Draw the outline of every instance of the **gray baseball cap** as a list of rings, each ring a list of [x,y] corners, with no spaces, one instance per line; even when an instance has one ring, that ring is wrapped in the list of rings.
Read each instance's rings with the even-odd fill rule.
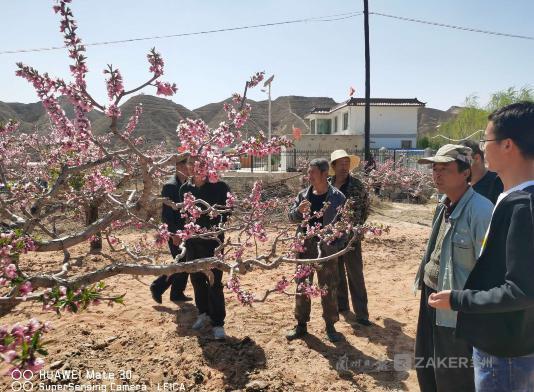
[[[471,164],[472,160],[471,156],[472,150],[468,147],[460,145],[446,144],[437,151],[436,155],[432,157],[422,158],[418,160],[419,165],[420,164],[445,163],[452,162],[456,160]]]

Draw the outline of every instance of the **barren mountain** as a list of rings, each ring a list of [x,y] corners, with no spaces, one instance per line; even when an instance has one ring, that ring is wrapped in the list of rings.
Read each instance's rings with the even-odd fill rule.
[[[40,133],[46,133],[50,129],[48,116],[40,102],[26,104],[22,103],[8,103],[0,102],[0,122],[4,122],[10,119],[15,119],[19,121],[21,131],[30,132],[36,131]],[[60,97],[59,101],[65,112],[69,118],[74,118],[74,113],[73,107],[65,97]],[[91,122],[94,123],[105,116],[101,113],[97,111],[92,111],[88,116]]]
[[[123,115],[118,126],[123,127],[133,113],[137,104],[143,104],[143,114],[134,135],[144,137],[148,144],[152,145],[164,142],[175,146],[178,142],[175,131],[180,120],[187,118],[200,118],[207,122],[210,127],[216,127],[227,118],[222,106],[226,102],[231,102],[230,98],[224,101],[203,106],[192,111],[170,100],[149,95],[141,94],[131,98],[120,107]],[[293,126],[301,128],[304,134],[308,132],[308,126],[303,118],[315,107],[331,107],[337,104],[332,98],[322,97],[282,96],[272,101],[272,123],[273,135],[291,134]],[[21,121],[21,130],[28,131],[35,129],[39,132],[47,132],[49,125],[49,121],[41,103],[8,103],[0,102],[0,122],[13,118]],[[446,111],[429,108],[420,108],[418,123],[418,134],[423,135],[435,132],[437,125],[450,120],[456,116],[462,108],[453,106]],[[260,129],[267,133],[268,127],[268,100],[256,101],[248,100],[252,107],[251,117],[244,129],[244,134],[256,134]],[[97,134],[104,132],[109,125],[109,121],[101,112],[93,111],[89,116],[93,124],[93,128]],[[63,98],[61,103],[69,117],[73,116],[72,106]]]
[[[283,96],[272,101],[272,129],[274,135],[290,134],[293,126],[301,128],[305,134],[309,126],[304,122],[304,117],[315,107],[328,107],[333,106],[337,103],[331,98],[321,97]],[[248,100],[252,107],[252,113],[249,122],[246,126],[249,132],[256,132],[260,130],[267,132],[268,128],[268,100],[256,101]],[[209,104],[193,110],[212,127],[216,127],[222,121],[227,117],[223,109],[223,104],[226,102],[230,103],[232,99],[228,99],[218,103]]]
[[[437,110],[439,109],[427,108],[425,107],[420,109],[418,117],[418,137],[424,136],[428,134],[432,134],[436,133],[438,125],[451,120],[455,118],[462,109],[461,107],[455,106],[451,106],[447,111]]]
[[[164,142],[173,145],[177,145],[178,141],[176,133],[177,126],[180,121],[186,118],[198,118],[197,114],[178,104],[170,100],[150,95],[141,94],[131,98],[121,105],[122,116],[118,124],[119,128],[125,127],[129,119],[133,114],[137,105],[142,105],[143,111],[133,137],[143,136],[148,144],[152,145]],[[109,118],[103,117],[93,123],[93,128],[97,134],[105,132],[109,124]]]

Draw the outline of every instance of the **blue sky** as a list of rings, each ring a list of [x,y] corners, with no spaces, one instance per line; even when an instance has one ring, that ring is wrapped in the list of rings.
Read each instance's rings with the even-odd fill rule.
[[[103,102],[106,97],[103,70],[108,62],[121,68],[127,89],[133,87],[149,78],[146,53],[153,45],[163,54],[166,64],[165,80],[176,82],[180,90],[173,100],[191,109],[227,98],[233,91],[241,91],[244,82],[254,71],[263,70],[276,76],[273,86],[273,97],[286,95],[329,96],[338,101],[346,100],[351,85],[356,88],[356,96],[364,96],[364,79],[363,16],[327,23],[308,23],[198,36],[90,47],[87,52],[90,75],[88,79],[90,92]],[[412,23],[371,15],[371,96],[376,97],[417,97],[431,107],[442,109],[461,104],[467,96],[475,92],[484,104],[492,92],[512,86],[534,85],[534,41],[471,33]],[[85,43],[91,42],[180,33],[322,16],[363,10],[362,1],[320,0],[204,0],[175,1],[171,0],[75,0],[72,6],[79,25],[79,33]],[[530,0],[499,1],[495,0],[449,0],[445,1],[411,0],[370,0],[370,11],[534,37],[534,2]],[[3,39],[0,43],[0,51],[63,45],[58,28],[59,17],[51,10],[53,2],[44,0],[4,1],[2,16]],[[37,98],[30,84],[14,75],[16,61],[21,61],[56,76],[68,77],[68,59],[64,50],[45,52],[0,55],[0,100],[10,102],[36,102]],[[260,101],[266,96],[257,89],[249,97]]]

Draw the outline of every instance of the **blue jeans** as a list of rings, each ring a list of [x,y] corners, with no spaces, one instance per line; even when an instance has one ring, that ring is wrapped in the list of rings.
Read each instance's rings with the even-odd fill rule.
[[[521,357],[496,357],[474,347],[473,350],[473,360],[475,376],[475,386],[477,392],[534,392],[534,354]]]

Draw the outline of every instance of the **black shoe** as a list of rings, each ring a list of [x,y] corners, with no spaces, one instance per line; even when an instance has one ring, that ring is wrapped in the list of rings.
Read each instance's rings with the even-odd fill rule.
[[[329,341],[334,343],[337,342],[341,341],[341,336],[336,330],[333,324],[330,324],[326,326],[326,332],[327,338]]]
[[[287,340],[290,341],[302,338],[307,335],[307,327],[304,323],[304,325],[298,324],[297,326],[286,335]]]
[[[167,275],[162,275],[160,276],[154,280],[150,286],[150,290],[152,295],[152,297],[157,303],[162,304],[162,296],[165,291],[166,291],[170,284],[167,279]]]
[[[160,288],[156,285],[155,284],[151,284],[150,286],[150,290],[152,297],[158,304],[162,304],[162,292]]]
[[[358,318],[357,317],[356,322],[364,326],[370,326],[373,324],[366,318]]]
[[[187,296],[182,292],[183,293],[174,294],[176,293],[171,293],[170,298],[171,301],[174,302],[184,302],[191,301],[192,299],[192,298]]]

